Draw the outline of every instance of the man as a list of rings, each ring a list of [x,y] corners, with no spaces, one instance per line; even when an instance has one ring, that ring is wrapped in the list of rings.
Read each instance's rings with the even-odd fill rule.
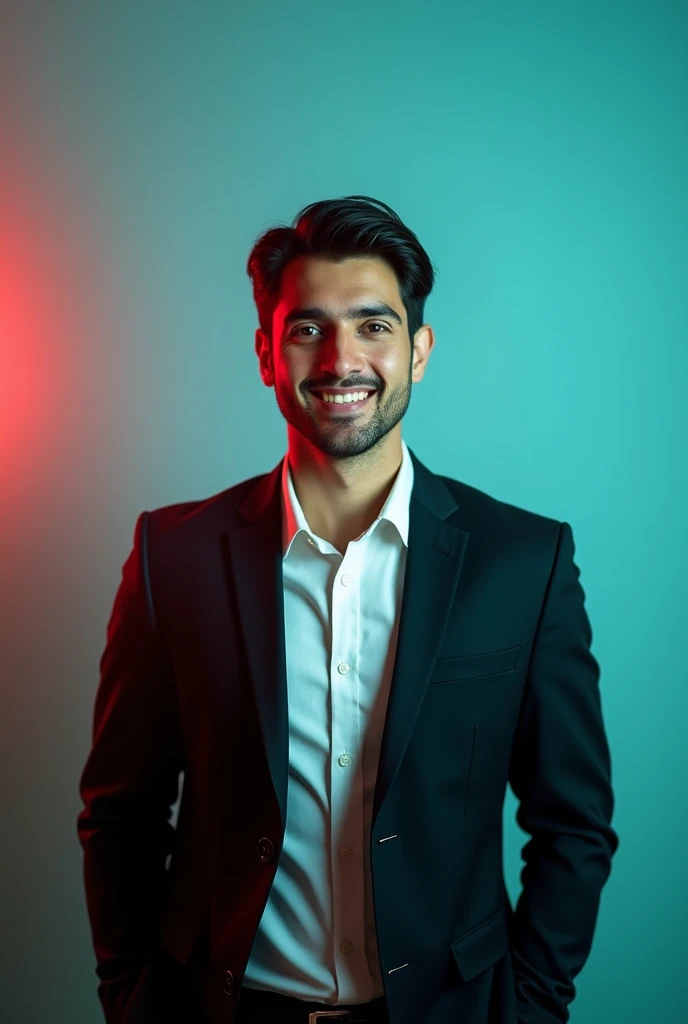
[[[432,266],[416,237],[384,203],[353,196],[307,206],[294,227],[273,229],[257,242],[248,264],[261,323],[255,343],[261,376],[287,422],[288,453],[273,470],[210,497],[141,513],[112,611],[95,708],[93,745],[79,784],[84,806],[78,820],[101,1000],[109,1024],[150,1024],[161,1021],[437,1024],[550,1024],[568,1020],[576,976],[589,956],[600,900],[619,838],[612,828],[611,771],[589,625],[570,525],[511,506],[461,482],[432,473],[401,440],[401,421],[434,347],[433,329],[422,321],[423,303],[432,285]],[[532,837],[524,848],[523,892],[512,909],[502,872],[502,817],[507,781],[519,800],[518,823]],[[184,781],[176,830],[169,822],[181,771]]]

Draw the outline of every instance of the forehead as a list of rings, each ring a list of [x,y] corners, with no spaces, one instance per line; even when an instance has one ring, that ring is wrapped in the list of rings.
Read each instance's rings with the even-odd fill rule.
[[[353,258],[338,262],[321,257],[301,256],[289,263],[285,268],[282,275],[279,300],[275,309],[275,316],[279,324],[293,305],[318,305],[331,309],[334,314],[340,313],[349,305],[359,300],[382,300],[397,309],[403,317],[404,312],[395,272],[385,260],[370,258]]]

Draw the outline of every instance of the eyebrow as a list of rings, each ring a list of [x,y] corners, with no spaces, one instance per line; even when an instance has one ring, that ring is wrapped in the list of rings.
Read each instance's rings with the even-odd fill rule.
[[[388,316],[395,320],[401,325],[403,322],[401,316],[391,307],[382,301],[371,305],[359,305],[350,307],[344,311],[344,318],[350,320],[360,319],[375,316]],[[301,319],[327,320],[331,318],[327,311],[321,307],[303,307],[291,309],[284,318],[284,326]]]

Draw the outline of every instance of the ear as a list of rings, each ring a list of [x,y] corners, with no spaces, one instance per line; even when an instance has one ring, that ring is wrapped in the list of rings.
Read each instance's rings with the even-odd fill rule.
[[[254,348],[259,360],[260,373],[264,384],[268,387],[274,386],[274,375],[272,366],[271,349],[271,345],[270,340],[264,332],[260,328],[255,331],[255,339]]]
[[[415,383],[421,381],[425,372],[430,354],[434,346],[434,333],[431,325],[422,325],[418,330],[414,336],[412,362],[412,381]]]

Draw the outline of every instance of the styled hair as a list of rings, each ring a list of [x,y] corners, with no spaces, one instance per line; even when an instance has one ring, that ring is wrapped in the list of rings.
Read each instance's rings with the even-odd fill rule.
[[[321,256],[339,262],[351,257],[378,258],[387,261],[396,274],[399,290],[406,312],[413,355],[413,337],[423,322],[424,306],[435,280],[434,266],[416,236],[389,206],[368,196],[351,195],[337,199],[319,201],[306,206],[296,215],[291,226],[283,225],[269,229],[257,239],[247,261],[247,273],[252,282],[254,298],[262,331],[271,341],[273,316],[279,297],[282,272],[291,260],[306,254]]]

